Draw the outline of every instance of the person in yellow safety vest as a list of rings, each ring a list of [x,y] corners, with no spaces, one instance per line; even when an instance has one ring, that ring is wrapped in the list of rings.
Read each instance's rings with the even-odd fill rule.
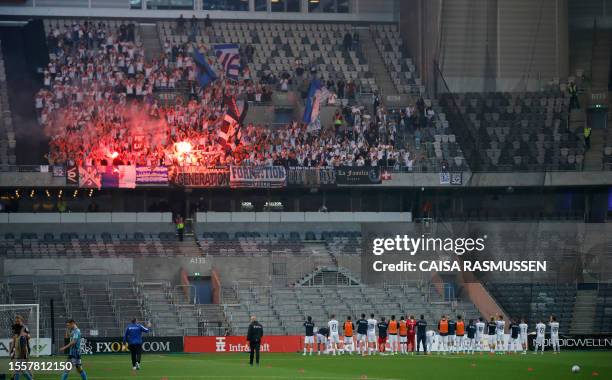
[[[175,223],[179,241],[183,241],[184,237],[184,221],[181,215],[179,214],[175,219]]]
[[[342,126],[343,122],[343,117],[340,111],[336,111],[335,115],[334,116],[334,127],[336,132],[336,134],[341,126]]]
[[[591,127],[587,126],[585,126],[583,131],[584,137],[585,149],[590,149],[590,140],[591,132]]]
[[[67,205],[66,201],[62,198],[60,198],[57,203],[57,208],[58,212],[63,213],[67,211]]]
[[[571,80],[567,87],[570,97],[570,106],[569,104],[570,111],[575,108],[580,110],[579,98],[578,100],[577,92],[578,90],[576,84],[572,81]]]

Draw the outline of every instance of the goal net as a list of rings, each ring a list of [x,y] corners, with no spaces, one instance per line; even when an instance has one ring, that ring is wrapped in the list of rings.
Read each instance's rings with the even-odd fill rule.
[[[39,304],[0,304],[0,340],[10,339],[12,332],[12,327],[15,321],[15,317],[19,315],[23,318],[25,326],[29,329],[31,340],[30,338],[31,355],[37,357],[39,356],[39,350],[40,312]]]

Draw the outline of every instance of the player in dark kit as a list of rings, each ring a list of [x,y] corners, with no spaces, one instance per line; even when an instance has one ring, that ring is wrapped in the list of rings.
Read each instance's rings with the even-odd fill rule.
[[[11,339],[9,345],[9,353],[12,360],[17,363],[20,362],[27,362],[29,359],[31,350],[29,342],[30,338],[30,333],[21,316],[16,315],[14,323],[11,327]],[[27,380],[32,380],[33,376],[29,370],[17,370],[14,375],[13,380],[19,380],[22,374]]]
[[[493,316],[490,320],[487,324],[488,341],[488,345],[490,350],[490,353],[493,354],[495,349],[496,341],[496,333],[497,325]]]
[[[305,329],[305,333],[304,348],[303,356],[307,355],[307,349],[309,349],[309,353],[311,356],[313,352],[314,342],[315,337],[314,336],[314,329],[315,325],[312,321],[312,317],[308,316],[306,321],[305,321],[303,325]]]
[[[365,314],[361,314],[361,318],[356,321],[357,333],[357,349],[358,353],[365,355],[367,346],[367,333],[368,323],[365,318]]]
[[[261,340],[263,336],[263,328],[261,324],[257,321],[255,316],[251,316],[251,322],[249,325],[246,340],[248,341],[250,348],[250,359],[249,363],[252,367],[254,356],[258,366],[259,365],[260,359],[260,354]]]
[[[385,354],[387,338],[388,323],[386,322],[385,317],[381,317],[381,319],[377,326],[378,328],[378,345],[379,351],[381,354]]]
[[[510,341],[508,345],[508,350],[507,348],[508,353],[515,353],[519,351],[522,347],[520,339],[520,334],[521,330],[518,321],[515,319],[511,321],[509,328],[510,328]]]
[[[142,333],[149,333],[150,331],[151,324],[147,322],[147,327],[140,325],[135,317],[127,327],[123,339],[123,343],[128,343],[128,348],[131,354],[132,370],[140,370],[141,359],[143,350],[142,349],[143,340],[142,337]]]
[[[456,321],[449,317],[448,320],[448,334],[447,338],[448,346],[447,350],[451,353],[455,352],[456,334]]]
[[[469,353],[473,354],[476,346],[476,336],[477,328],[475,323],[473,319],[471,319],[466,329],[467,334],[466,351],[468,353]]]
[[[320,327],[317,333],[317,337],[318,355],[320,355],[322,351],[325,353],[327,352],[328,345],[329,329],[326,327]]]
[[[426,355],[428,351],[427,348],[426,338],[427,328],[427,323],[424,318],[424,315],[420,315],[420,319],[416,323],[416,336],[417,340],[416,345],[416,351],[418,354],[422,342],[423,352]]]

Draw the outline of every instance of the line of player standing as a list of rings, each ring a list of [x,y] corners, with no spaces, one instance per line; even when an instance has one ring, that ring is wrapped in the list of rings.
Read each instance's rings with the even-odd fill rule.
[[[509,321],[508,331],[510,340],[506,341],[506,322],[502,316],[492,317],[486,324],[483,318],[469,320],[467,325],[459,314],[456,320],[443,315],[437,326],[437,333],[429,328],[422,314],[418,321],[411,315],[406,319],[401,315],[398,321],[393,314],[388,322],[384,316],[377,321],[372,313],[369,319],[364,314],[354,323],[349,315],[342,325],[343,340],[340,339],[340,324],[332,314],[327,326],[317,328],[309,315],[304,323],[305,335],[303,356],[317,351],[319,356],[321,352],[333,354],[354,353],[364,355],[381,354],[385,355],[389,343],[389,353],[393,355],[419,352],[422,347],[424,354],[431,352],[433,345],[437,343],[438,353],[472,353],[488,349],[491,354],[515,353],[521,351],[526,355],[528,347],[528,326],[525,319]],[[550,316],[548,325],[551,333],[551,344],[555,353],[560,352],[559,337],[559,324],[554,316]],[[536,354],[540,347],[543,354],[546,325],[541,319],[536,325],[534,345]]]

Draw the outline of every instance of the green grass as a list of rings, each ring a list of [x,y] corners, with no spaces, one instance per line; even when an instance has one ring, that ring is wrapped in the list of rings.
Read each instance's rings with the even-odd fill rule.
[[[384,356],[361,357],[353,356],[320,356],[304,357],[300,354],[263,354],[260,367],[248,366],[248,354],[144,354],[142,369],[137,372],[131,370],[129,355],[103,355],[84,357],[83,363],[90,380],[103,379],[179,380],[196,379],[310,379],[314,380],[335,379],[410,379],[418,380],[437,379],[460,380],[535,379],[539,380],[586,379],[612,379],[612,352],[566,352],[559,355],[548,353],[544,355],[478,355]],[[35,379],[60,379],[60,373],[48,374],[36,374]],[[576,363],[583,369],[577,374],[573,374],[570,369]],[[2,359],[0,368],[6,371],[7,361]],[[81,379],[74,371],[68,379]],[[50,360],[59,360],[63,358],[55,357]]]

